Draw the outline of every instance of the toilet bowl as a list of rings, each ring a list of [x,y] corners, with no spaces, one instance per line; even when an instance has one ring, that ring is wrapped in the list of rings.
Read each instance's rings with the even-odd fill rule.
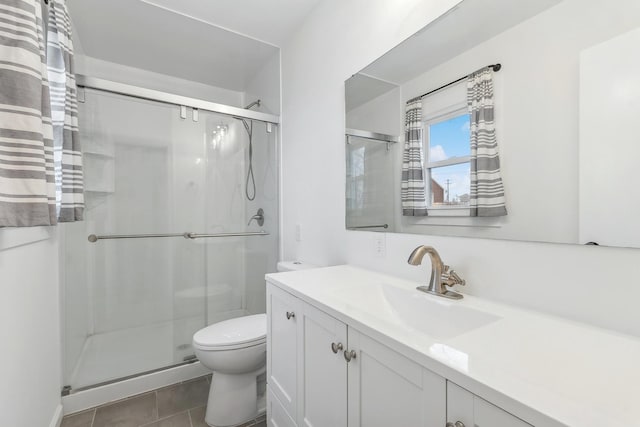
[[[193,337],[193,346],[195,354],[203,366],[211,369],[213,373],[205,418],[206,423],[213,427],[228,427],[241,425],[258,416],[258,396],[257,377],[266,372],[266,338],[267,326],[266,313],[236,318],[213,324],[196,332]],[[281,272],[312,268],[316,266],[295,261],[287,261],[277,263],[277,271]]]
[[[205,420],[209,426],[218,427],[237,426],[258,416],[257,376],[265,372],[266,362],[266,331],[267,325],[265,313],[231,319],[211,325],[195,333],[193,337],[193,346],[197,357],[203,365],[213,371]]]

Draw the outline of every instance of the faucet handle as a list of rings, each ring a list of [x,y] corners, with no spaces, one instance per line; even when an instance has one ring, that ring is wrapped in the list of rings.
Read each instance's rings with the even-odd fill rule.
[[[459,285],[464,286],[466,285],[466,281],[459,276],[455,271],[449,268],[449,266],[444,266],[444,271],[442,274],[442,283],[447,286],[451,287],[455,285]]]
[[[254,219],[255,219],[259,226],[263,226],[264,222],[264,212],[262,208],[260,208],[255,215],[252,216],[247,224],[248,227]]]

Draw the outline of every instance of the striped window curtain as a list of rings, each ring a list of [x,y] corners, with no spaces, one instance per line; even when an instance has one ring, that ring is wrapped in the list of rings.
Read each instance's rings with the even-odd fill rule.
[[[471,216],[488,217],[507,216],[502,178],[500,172],[500,164],[497,140],[495,132],[492,70],[487,67],[469,76],[467,87],[467,101],[470,113],[470,134],[471,156],[470,167],[471,173],[470,206]]]
[[[51,111],[53,128],[57,215],[59,222],[70,222],[82,220],[84,209],[83,178],[82,155],[79,141],[77,91],[74,69],[73,47],[71,32],[71,23],[65,0],[50,0],[49,9],[47,53],[48,74],[51,97]]]
[[[48,85],[41,4],[38,0],[1,0],[0,5],[0,22],[2,26],[2,36],[0,40],[0,226],[6,227],[56,225],[56,205],[53,157],[53,135],[50,108],[50,97]]]
[[[421,100],[416,100],[406,105],[405,126],[405,142],[403,154],[402,174],[401,183],[401,196],[403,216],[427,216],[427,210],[425,192],[424,165],[422,127],[422,104]]]

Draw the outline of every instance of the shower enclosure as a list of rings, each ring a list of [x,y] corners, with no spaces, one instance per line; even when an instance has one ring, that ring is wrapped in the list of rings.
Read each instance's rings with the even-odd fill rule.
[[[345,205],[346,219],[345,223],[347,229],[373,231],[393,231],[396,204],[394,198],[396,182],[388,178],[396,176],[395,166],[398,162],[397,153],[393,150],[397,144],[398,138],[394,136],[354,129],[347,129],[345,135],[346,181],[346,196]]]
[[[64,382],[72,392],[194,361],[192,334],[208,324],[231,318],[265,311],[264,273],[275,271],[278,249],[278,130],[274,116],[218,105],[213,108],[226,114],[191,108],[184,98],[119,85],[117,90],[107,82],[87,86],[78,108],[84,156],[86,221],[63,225],[61,236],[61,269],[63,289]],[[263,223],[256,216],[259,209],[263,210]]]

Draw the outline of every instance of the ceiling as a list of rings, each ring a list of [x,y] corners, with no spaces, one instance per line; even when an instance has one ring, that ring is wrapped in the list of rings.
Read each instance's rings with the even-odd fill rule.
[[[302,24],[304,19],[319,0],[107,0],[68,0],[68,5],[74,28],[74,43],[76,54],[215,86],[238,91],[244,91],[249,80],[262,71],[266,63],[275,55],[279,55],[279,45]]]
[[[280,47],[296,30],[311,11],[321,0],[199,0],[135,0],[162,7],[206,21],[210,23]]]

